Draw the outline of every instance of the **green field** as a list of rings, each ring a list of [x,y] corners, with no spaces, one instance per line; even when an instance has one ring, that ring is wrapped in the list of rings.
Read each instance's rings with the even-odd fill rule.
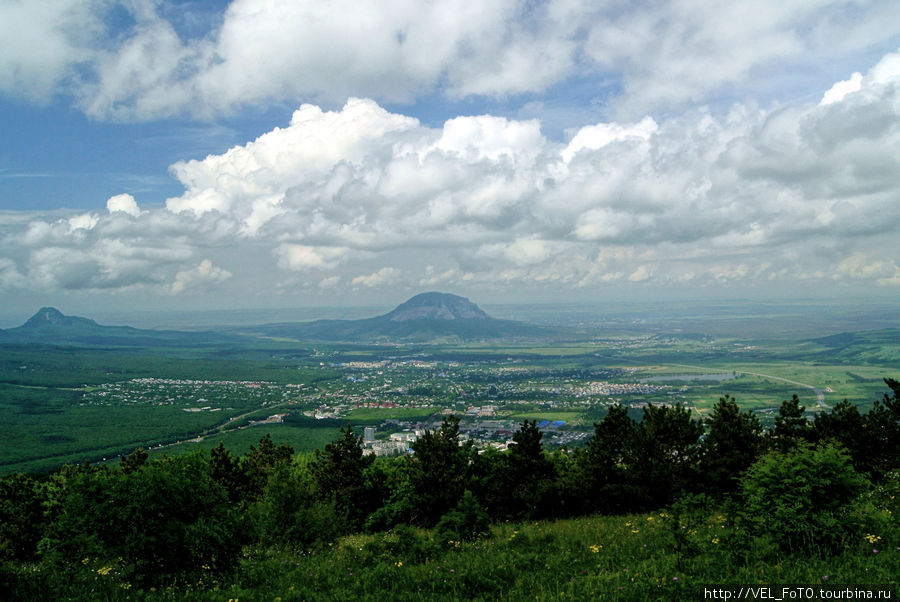
[[[440,414],[440,410],[433,408],[355,408],[346,413],[345,417],[347,421],[354,425],[376,424],[387,419],[412,420],[424,420],[430,417]]]
[[[509,418],[517,421],[528,420],[538,420],[563,421],[570,422],[582,419],[583,413],[579,412],[555,411],[547,411],[545,412],[528,412],[516,413],[509,415]]]
[[[401,343],[386,345],[340,343],[308,345],[247,338],[244,346],[234,343],[189,347],[68,347],[39,344],[13,344],[0,347],[0,472],[43,471],[66,462],[98,461],[141,447],[152,447],[204,436],[204,442],[226,439],[242,449],[250,446],[242,431],[214,435],[232,417],[242,417],[233,427],[264,418],[286,403],[294,414],[321,406],[337,408],[348,423],[377,426],[387,419],[415,421],[437,420],[445,408],[459,412],[470,406],[494,405],[499,418],[567,421],[567,427],[588,428],[613,401],[639,408],[646,404],[677,404],[692,408],[702,418],[725,393],[735,397],[743,408],[759,411],[765,423],[782,402],[796,393],[810,412],[820,411],[816,390],[822,391],[826,408],[846,399],[866,409],[886,391],[882,378],[900,376],[900,343],[897,329],[837,333],[807,324],[807,331],[826,335],[794,340],[775,332],[763,339],[760,327],[741,332],[741,320],[726,314],[700,322],[719,332],[730,323],[737,331],[716,335],[660,333],[649,315],[643,331],[635,325],[617,336],[607,332],[587,342]],[[139,403],[103,402],[100,396],[137,379],[240,381],[245,388],[211,398],[206,392],[173,383],[153,393],[159,398]],[[598,381],[638,384],[647,378],[660,388],[645,393],[596,396],[587,404],[573,392],[579,385]],[[280,427],[298,450],[315,448],[323,442],[302,429]],[[251,382],[271,383],[275,386],[304,385],[261,397],[249,389]],[[687,379],[691,374],[731,374],[720,382]],[[354,362],[387,362],[388,368],[351,368],[345,363]],[[358,407],[367,403],[387,403],[398,406],[391,408]],[[192,407],[210,407],[213,411],[187,412]]]
[[[205,437],[199,442],[192,441],[151,450],[150,455],[154,457],[165,453],[171,455],[187,453],[198,448],[208,450],[222,444],[233,453],[240,455],[247,453],[252,445],[257,445],[260,439],[268,433],[276,445],[286,444],[292,447],[296,453],[312,452],[323,448],[328,443],[335,440],[340,434],[339,427],[332,423],[319,427],[299,426],[288,424],[274,424],[249,427],[218,433]]]

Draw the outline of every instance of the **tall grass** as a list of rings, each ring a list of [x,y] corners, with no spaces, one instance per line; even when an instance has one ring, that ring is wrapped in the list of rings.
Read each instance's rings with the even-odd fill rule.
[[[330,545],[311,550],[247,548],[236,573],[220,580],[203,580],[190,586],[139,591],[118,577],[115,563],[90,559],[59,572],[37,564],[7,568],[7,575],[18,588],[18,599],[133,600],[575,600],[678,600],[703,599],[703,587],[719,584],[806,585],[834,588],[868,584],[896,584],[900,559],[900,531],[895,524],[886,524],[884,533],[868,533],[848,543],[841,555],[783,555],[773,541],[749,540],[724,514],[708,511],[677,513],[665,511],[645,514],[592,517],[549,522],[505,523],[493,526],[489,537],[472,542],[436,541],[434,532],[401,527],[390,533],[347,536]]]

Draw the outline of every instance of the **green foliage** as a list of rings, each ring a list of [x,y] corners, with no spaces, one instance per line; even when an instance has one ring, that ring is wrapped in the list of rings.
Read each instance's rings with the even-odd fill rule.
[[[658,406],[648,405],[644,410],[643,418],[634,431],[632,439],[626,450],[626,462],[633,492],[637,497],[632,503],[633,508],[652,508],[667,505],[679,494],[691,488],[699,479],[696,469],[696,463],[700,450],[699,439],[704,430],[699,421],[693,420],[688,409],[675,406]]]
[[[495,520],[505,519],[518,520],[548,517],[551,512],[550,498],[555,478],[554,466],[543,450],[541,442],[543,434],[536,426],[536,421],[525,420],[514,434],[509,452],[505,454],[489,451],[473,459],[469,469],[481,499],[488,507]]]
[[[47,556],[59,564],[79,562],[86,557],[114,561],[120,573],[137,583],[148,584],[194,581],[206,572],[221,573],[231,568],[238,557],[242,540],[239,518],[229,503],[225,491],[208,477],[208,462],[201,456],[196,454],[147,464],[141,470],[125,474],[102,468],[76,473],[66,478],[64,496],[58,513],[40,546]]]
[[[276,545],[304,549],[319,543],[331,541],[344,529],[332,502],[317,500],[314,494],[315,485],[312,474],[306,466],[278,463],[270,470],[264,494],[248,511],[259,544],[266,546]]]
[[[618,404],[611,407],[602,421],[594,424],[594,434],[585,447],[585,453],[580,456],[581,477],[585,488],[585,497],[588,501],[587,509],[595,509],[608,513],[624,511],[628,505],[629,492],[626,456],[635,439],[638,424],[629,416],[627,408]]]
[[[221,443],[210,451],[209,462],[209,477],[225,490],[231,502],[236,502],[244,498],[248,492],[249,482],[247,475],[241,468],[240,461]]]
[[[838,551],[855,529],[851,504],[867,485],[865,479],[855,471],[850,458],[843,449],[830,444],[817,447],[799,445],[787,453],[771,452],[755,463],[748,471],[741,483],[744,500],[743,517],[749,533],[776,541],[783,551],[811,551],[820,549],[831,552]]]
[[[444,418],[441,428],[436,431],[428,431],[411,445],[415,455],[409,475],[412,493],[415,498],[411,519],[416,525],[433,526],[439,518],[458,503],[466,486],[471,447],[471,443],[460,446],[459,435],[459,417],[449,416]]]
[[[365,471],[372,462],[375,456],[364,456],[362,452],[362,438],[354,433],[351,426],[341,429],[342,436],[337,440],[327,444],[322,452],[316,451],[315,460],[310,467],[316,483],[320,500],[332,502],[345,532],[357,531],[363,526],[366,516],[374,509],[373,501],[365,481]]]
[[[760,455],[763,443],[762,436],[762,428],[757,417],[752,412],[742,412],[734,399],[727,395],[719,400],[706,424],[708,431],[704,439],[700,470],[709,490],[714,493],[727,493],[737,489],[739,479],[744,472]]]
[[[147,452],[142,448],[137,448],[130,454],[122,458],[120,462],[120,469],[123,473],[128,474],[137,470],[146,463],[148,456]]]
[[[246,478],[246,499],[255,500],[261,495],[268,481],[269,475],[276,466],[289,463],[294,453],[293,448],[286,444],[275,445],[268,433],[259,440],[259,447],[251,446],[250,451],[242,457],[241,466]]]
[[[411,479],[411,474],[415,469],[410,459],[405,457],[395,459],[377,458],[364,474],[367,490],[374,500],[375,510],[366,518],[364,527],[367,532],[383,531],[394,528],[402,523],[410,523],[416,501]]]
[[[809,423],[804,416],[805,408],[800,402],[798,397],[795,393],[791,399],[783,401],[775,418],[775,425],[770,435],[774,448],[782,452],[787,452],[799,443],[810,440],[813,434]]]
[[[791,568],[773,576],[807,583],[841,569],[844,580],[863,576],[881,579],[896,567],[900,489],[895,450],[899,384],[887,381],[892,392],[865,414],[842,403],[810,429],[797,399],[785,403],[774,452],[755,461],[761,449],[759,422],[725,395],[702,426],[685,408],[648,406],[637,423],[623,406],[613,407],[594,429],[594,436],[583,449],[545,453],[536,421],[524,420],[506,454],[491,449],[480,455],[459,441],[459,419],[452,417],[413,444],[415,455],[376,459],[363,455],[359,438],[349,426],[319,453],[294,459],[290,445],[276,445],[267,434],[240,459],[221,444],[210,452],[150,460],[138,450],[113,466],[68,466],[44,478],[13,476],[0,481],[0,598],[126,599],[319,598],[403,599],[516,598],[586,599],[600,596],[648,599],[688,595],[682,580],[694,579],[696,583],[764,579],[774,556]],[[596,511],[623,512],[668,505],[668,511],[547,524],[514,522]],[[835,442],[863,436],[845,449],[830,442],[813,448],[803,440],[816,435]],[[868,471],[877,481],[871,490],[854,465]],[[738,496],[701,495],[728,493],[744,470]],[[363,525],[369,531],[391,530],[371,536],[357,533]],[[431,534],[408,525],[436,525]]]
[[[16,474],[0,479],[0,561],[7,560],[27,561],[33,559],[37,550],[37,545],[43,534],[44,525],[44,502],[46,498],[41,483],[31,477],[21,474]]]
[[[435,527],[435,539],[439,542],[448,542],[471,541],[484,536],[489,532],[490,517],[483,507],[479,504],[471,491],[466,490],[456,508],[443,515]]]

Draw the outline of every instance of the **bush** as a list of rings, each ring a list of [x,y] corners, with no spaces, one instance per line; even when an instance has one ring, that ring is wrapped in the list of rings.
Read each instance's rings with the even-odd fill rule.
[[[776,541],[783,551],[814,551],[818,549],[835,553],[855,530],[859,522],[854,517],[853,502],[867,486],[867,481],[855,471],[850,458],[843,449],[830,444],[815,448],[802,444],[787,453],[771,452],[751,466],[741,483],[745,503],[742,518],[751,534]]]
[[[241,524],[223,489],[209,478],[207,461],[199,453],[176,458],[151,462],[128,474],[102,469],[78,473],[67,479],[65,494],[58,514],[41,544],[49,559],[72,565],[89,558],[113,562],[116,570],[128,580],[141,585],[196,581],[205,575],[226,572],[235,565],[241,549]]]
[[[435,537],[437,541],[470,541],[481,537],[489,532],[490,520],[488,514],[475,498],[471,491],[466,490],[457,507],[442,516],[435,528]]]

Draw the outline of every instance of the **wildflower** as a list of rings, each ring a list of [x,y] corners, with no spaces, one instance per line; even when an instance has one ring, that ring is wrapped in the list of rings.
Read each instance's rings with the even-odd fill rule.
[[[825,575],[822,577],[822,581],[824,582],[827,582],[829,578],[829,575]]]
[[[680,579],[677,577],[673,577],[673,581],[677,581]]]
[[[596,554],[597,552],[598,554],[601,548],[602,550],[602,544],[594,544],[596,545],[592,545],[589,547],[592,552]]]
[[[881,538],[882,537],[871,534],[866,534],[865,538],[870,544],[874,544],[881,540]]]
[[[451,573],[455,573],[455,570],[454,569],[450,569],[449,572]]]
[[[873,549],[873,554],[878,554],[879,552],[879,550],[874,548]]]
[[[106,567],[102,567],[96,571],[99,575],[107,575],[112,569],[111,565]]]
[[[398,568],[403,566],[403,565],[402,561],[398,561],[396,564],[396,565]]]
[[[83,565],[89,564],[90,560],[89,558],[85,558],[81,561]]]
[[[639,532],[639,529],[635,528],[631,530],[632,535],[633,534],[635,534]]]
[[[711,540],[713,544],[718,544],[719,542],[719,538],[714,538]]]

